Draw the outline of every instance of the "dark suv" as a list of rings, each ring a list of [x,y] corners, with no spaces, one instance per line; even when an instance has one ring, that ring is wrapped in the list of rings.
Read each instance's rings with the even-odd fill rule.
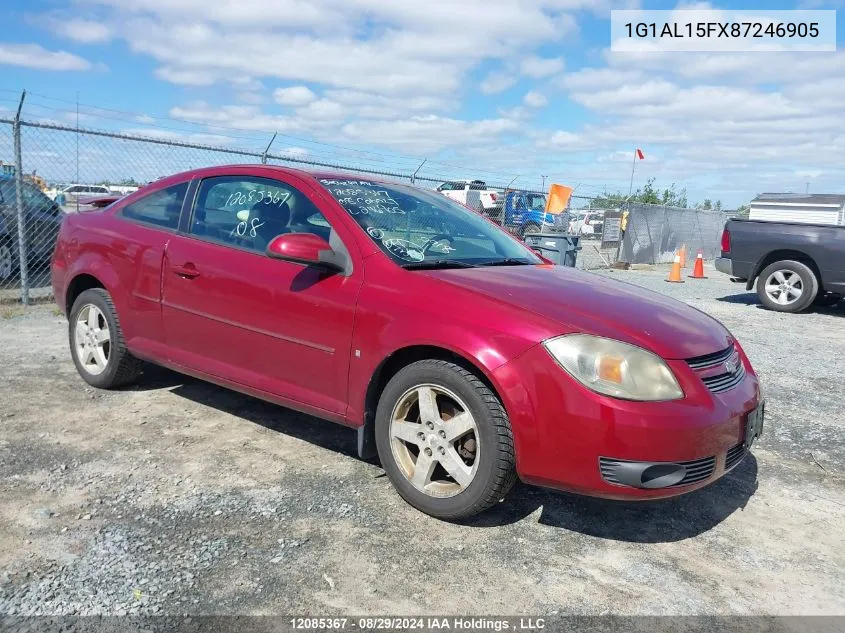
[[[63,216],[61,208],[30,182],[24,180],[22,189],[27,259],[30,266],[46,269],[55,244]],[[13,177],[0,177],[0,285],[4,285],[19,275],[19,253],[15,181]]]

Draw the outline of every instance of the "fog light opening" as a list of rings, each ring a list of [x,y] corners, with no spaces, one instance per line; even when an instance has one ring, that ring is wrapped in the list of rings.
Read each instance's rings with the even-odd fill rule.
[[[641,487],[649,489],[661,488],[675,485],[683,480],[686,474],[686,468],[678,464],[655,464],[648,467],[641,472],[640,483]]]

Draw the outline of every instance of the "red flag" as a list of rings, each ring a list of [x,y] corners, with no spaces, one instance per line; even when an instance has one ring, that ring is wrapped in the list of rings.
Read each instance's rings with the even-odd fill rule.
[[[643,160],[644,159],[644,155],[641,149],[637,147],[636,152],[636,156],[639,160]]]

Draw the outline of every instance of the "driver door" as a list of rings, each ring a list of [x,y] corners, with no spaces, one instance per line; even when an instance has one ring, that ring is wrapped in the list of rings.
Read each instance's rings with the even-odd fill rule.
[[[203,179],[198,187],[187,233],[175,236],[167,246],[163,274],[163,317],[166,340],[175,361],[196,370],[335,414],[346,413],[347,383],[354,312],[362,279],[359,265],[347,276],[265,256],[266,246],[276,235],[287,232],[314,232],[345,248],[332,223],[320,211],[319,200],[306,183],[244,175],[228,175]]]

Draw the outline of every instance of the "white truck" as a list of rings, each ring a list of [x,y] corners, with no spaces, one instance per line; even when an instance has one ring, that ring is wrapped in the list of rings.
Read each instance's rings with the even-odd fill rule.
[[[462,204],[480,212],[492,210],[502,194],[499,190],[488,188],[485,182],[480,180],[453,180],[442,183],[436,187],[436,191]]]

